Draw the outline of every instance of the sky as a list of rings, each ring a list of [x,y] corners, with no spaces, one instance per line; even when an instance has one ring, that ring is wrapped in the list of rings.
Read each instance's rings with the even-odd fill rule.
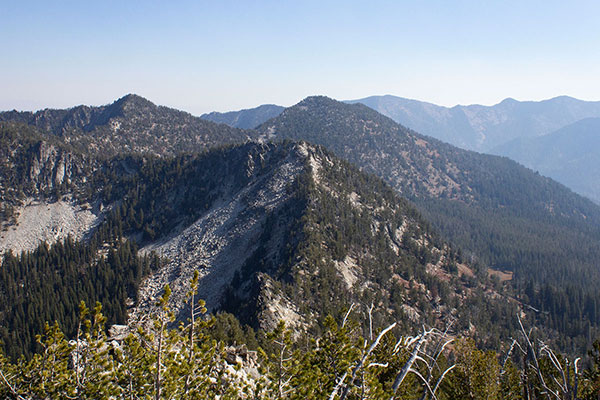
[[[319,94],[342,100],[389,94],[450,106],[458,104],[495,104],[507,97],[523,100],[539,100],[566,94],[584,100],[600,100],[600,1],[501,1],[403,0],[389,1],[293,1],[225,0],[203,1],[54,1],[0,0],[0,110],[30,110],[108,104],[128,93],[136,93],[154,102],[200,115],[205,112],[237,110],[268,103],[290,106],[310,95]]]

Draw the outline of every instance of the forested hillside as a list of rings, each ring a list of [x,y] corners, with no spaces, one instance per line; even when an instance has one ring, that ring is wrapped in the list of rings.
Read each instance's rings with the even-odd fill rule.
[[[35,251],[21,254],[6,253],[3,260],[3,333],[8,353],[14,357],[22,351],[29,355],[37,349],[33,338],[46,321],[58,320],[70,337],[76,332],[75,313],[79,301],[104,301],[109,323],[124,323],[127,315],[139,318],[147,312],[166,283],[173,287],[174,308],[181,319],[190,313],[185,304],[185,283],[194,270],[199,272],[199,296],[207,299],[211,311],[226,310],[255,329],[272,329],[281,318],[299,330],[321,331],[327,314],[339,318],[351,303],[379,305],[372,315],[377,325],[397,320],[400,333],[423,323],[437,327],[452,319],[458,332],[466,332],[474,324],[478,327],[470,334],[481,342],[497,346],[515,325],[516,302],[502,298],[485,276],[484,267],[463,261],[459,250],[446,243],[409,204],[378,178],[366,174],[324,150],[307,144],[290,142],[278,144],[250,144],[214,149],[202,154],[165,158],[148,155],[130,155],[97,162],[97,169],[77,188],[83,201],[105,204],[102,220],[89,238],[41,244]],[[138,245],[144,246],[144,254],[138,254]]]
[[[310,97],[257,128],[265,139],[302,139],[323,145],[367,171],[382,177],[398,191],[412,200],[429,220],[449,239],[468,252],[468,256],[498,270],[514,271],[513,284],[523,301],[541,309],[540,322],[561,331],[565,346],[584,346],[600,322],[590,304],[600,300],[593,282],[600,278],[596,260],[600,255],[600,209],[590,201],[574,194],[563,186],[507,159],[465,151],[424,136],[396,124],[391,120],[360,104],[349,105],[322,97]],[[567,308],[557,308],[541,294],[551,290],[562,293]],[[524,288],[529,281],[534,286],[525,297]],[[568,285],[578,287],[578,291],[566,290]]]
[[[24,123],[36,127],[42,132],[60,137],[62,141],[84,152],[89,152],[96,156],[107,156],[132,152],[148,152],[160,155],[174,155],[189,152],[203,151],[212,146],[225,144],[242,142],[248,139],[248,135],[241,130],[211,122],[178,110],[156,105],[140,96],[129,94],[108,105],[98,107],[80,106],[62,110],[45,109],[34,113],[13,111],[0,113],[0,121]]]
[[[449,239],[475,276],[459,273],[461,279],[485,285],[486,268],[508,272],[501,275],[515,291],[520,302],[539,311],[538,322],[546,327],[564,349],[584,348],[598,332],[597,294],[593,283],[598,277],[596,261],[600,255],[600,211],[596,205],[574,194],[558,184],[508,160],[464,151],[413,132],[364,106],[346,104],[322,97],[309,98],[253,131],[240,131],[203,121],[199,126],[184,122],[189,115],[162,108],[136,96],[128,96],[107,107],[90,108],[87,119],[75,118],[75,109],[32,114],[2,113],[3,119],[25,118],[29,124],[43,126],[44,133],[19,125],[4,123],[4,140],[17,151],[7,153],[5,193],[13,193],[3,204],[9,223],[19,223],[8,204],[24,207],[24,199],[37,197],[50,202],[61,197],[81,205],[94,204],[95,223],[117,212],[125,236],[141,244],[145,255],[154,250],[171,260],[166,273],[152,276],[142,288],[143,299],[151,299],[170,279],[180,279],[199,265],[213,279],[205,282],[208,304],[216,308],[227,285],[231,309],[253,297],[260,305],[263,300],[256,288],[272,285],[263,279],[264,269],[274,269],[278,289],[288,287],[297,261],[289,262],[290,255],[310,256],[299,243],[314,242],[305,248],[324,248],[333,263],[344,270],[355,264],[386,263],[386,252],[371,249],[366,253],[378,255],[373,261],[364,252],[345,248],[358,239],[340,232],[328,233],[320,219],[345,218],[351,232],[363,232],[353,196],[349,207],[326,190],[305,190],[311,185],[290,186],[305,168],[294,151],[256,147],[246,155],[242,147],[172,157],[168,154],[183,153],[253,136],[263,143],[275,139],[305,140],[326,146],[338,156],[386,180],[399,193],[408,197],[445,240]],[[132,143],[116,158],[105,158],[115,151],[103,145],[112,143],[104,133],[109,119],[129,128],[120,131],[118,140]],[[315,214],[301,207],[302,201],[292,201],[299,192],[312,193],[304,203],[329,205]],[[320,236],[286,234],[305,230],[311,220]],[[377,228],[369,239],[359,239],[359,243],[379,243]],[[370,218],[388,219],[373,212],[381,206],[367,206]],[[429,257],[416,255],[417,265],[428,267]],[[347,182],[340,190],[358,191]],[[62,159],[71,160],[68,168],[59,167]],[[94,155],[99,148],[105,149],[99,161]],[[263,234],[275,225],[277,235]],[[340,176],[323,187],[335,187]],[[103,112],[111,118],[89,117]],[[126,153],[127,148],[142,152],[136,155]],[[340,247],[349,259],[339,259]],[[202,124],[217,130],[214,136]],[[387,233],[389,241],[394,237],[393,229]],[[178,305],[182,298],[174,288]],[[44,119],[54,113],[63,117]],[[330,304],[323,297],[318,305]],[[57,175],[68,185],[57,183]],[[429,301],[437,297],[428,291]],[[301,225],[293,223],[300,215]],[[298,296],[291,291],[284,296]]]

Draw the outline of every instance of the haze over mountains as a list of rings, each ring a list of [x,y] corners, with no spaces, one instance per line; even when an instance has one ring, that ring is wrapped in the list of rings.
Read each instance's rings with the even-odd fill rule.
[[[564,184],[578,193],[600,203],[600,161],[598,157],[598,125],[594,118],[600,117],[600,102],[587,102],[564,96],[538,102],[529,101],[523,102],[507,99],[494,106],[482,106],[478,105],[447,107],[391,96],[375,96],[355,101],[363,103],[400,123],[417,131],[463,148],[506,156]]]
[[[519,138],[491,149],[491,153],[506,156],[521,163],[526,166],[558,181],[569,187],[576,192],[588,197],[600,204],[600,118],[587,118],[569,125],[549,134],[534,138]]]
[[[360,102],[391,118],[395,121],[416,131],[466,149],[487,152],[493,148],[516,138],[530,138],[545,135],[584,118],[600,117],[600,102],[588,102],[566,96],[562,96],[542,101],[519,101],[509,98],[493,106],[472,105],[464,106],[458,105],[450,108],[394,96],[376,96],[350,101],[351,103]]]
[[[384,95],[344,101],[351,104],[362,103],[402,125],[421,133],[465,149],[487,152],[496,147],[517,138],[531,138],[546,135],[575,122],[587,118],[600,117],[600,102],[583,101],[567,96],[561,96],[541,101],[519,101],[509,98],[493,106],[474,105],[446,107],[426,102],[389,95]],[[214,112],[202,115],[201,118],[236,127],[248,129],[254,128],[267,120],[280,114],[285,107],[271,105],[263,105],[254,108],[224,113]]]
[[[188,270],[199,267],[207,280],[202,287],[211,307],[238,311],[237,317],[258,327],[283,317],[305,325],[305,313],[333,312],[342,304],[329,301],[337,296],[347,302],[379,294],[395,310],[422,319],[424,309],[459,313],[462,308],[489,330],[488,340],[499,340],[507,324],[495,326],[491,319],[508,320],[517,303],[492,301],[499,296],[517,297],[521,303],[544,311],[535,316],[564,348],[583,347],[600,325],[597,261],[600,257],[600,208],[559,184],[504,158],[463,150],[405,128],[363,104],[347,104],[320,96],[309,97],[252,130],[241,130],[214,123],[129,95],[110,105],[28,113],[2,112],[2,225],[14,235],[27,228],[23,218],[35,201],[51,209],[58,202],[73,211],[64,218],[87,210],[96,217],[83,231],[56,232],[55,240],[70,234],[81,241],[86,254],[96,254],[104,243],[132,242],[144,248],[140,256],[154,250],[171,260],[163,264],[138,259],[135,247],[123,250],[132,265],[148,265],[130,277],[131,288],[113,299],[121,319],[128,294],[137,305],[129,312],[132,316],[166,284],[185,280]],[[512,279],[505,295],[501,285],[491,283],[486,270],[505,271]],[[87,262],[105,272],[105,262],[94,258]],[[16,270],[30,258],[10,261]],[[307,293],[320,293],[318,302],[309,299]],[[19,291],[19,277],[9,289]],[[143,270],[151,276],[138,282]],[[241,303],[257,306],[244,311]],[[404,288],[393,289],[390,279]],[[484,314],[473,312],[476,303]]]
[[[494,106],[471,105],[467,106],[444,107],[430,103],[393,96],[387,95],[347,101],[351,104],[362,103],[402,125],[424,134],[465,149],[505,156],[558,181],[600,204],[600,195],[597,183],[600,179],[600,163],[595,155],[596,143],[591,130],[590,122],[578,124],[584,119],[600,117],[600,102],[581,101],[567,96],[562,96],[538,102],[530,101],[521,102],[509,98]],[[205,114],[201,117],[237,127],[253,128],[282,112],[283,107],[269,106],[272,113],[266,114],[261,106],[254,109],[242,110],[237,112]],[[253,123],[239,124],[239,118]],[[558,148],[562,149],[561,155],[557,154]],[[548,135],[538,141],[534,139]],[[553,135],[558,129],[562,132]]]
[[[269,104],[265,105],[261,105],[255,108],[237,111],[225,112],[226,113],[213,112],[201,115],[200,118],[217,123],[222,123],[234,127],[244,129],[253,129],[267,120],[280,114],[286,108],[284,107],[276,105]]]

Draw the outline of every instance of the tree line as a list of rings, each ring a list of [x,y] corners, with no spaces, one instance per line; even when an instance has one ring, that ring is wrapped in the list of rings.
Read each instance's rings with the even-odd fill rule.
[[[119,338],[109,338],[105,330],[106,318],[99,303],[91,310],[81,301],[74,340],[68,340],[58,324],[46,324],[43,333],[37,336],[41,351],[28,360],[24,358],[14,363],[4,356],[0,356],[0,394],[3,398],[22,399],[225,399],[496,399],[597,399],[600,394],[600,341],[596,342],[585,369],[580,359],[570,359],[557,353],[540,341],[535,341],[535,333],[521,324],[509,348],[502,353],[480,350],[471,339],[452,336],[451,323],[443,330],[423,328],[414,335],[401,335],[394,331],[396,323],[374,328],[371,317],[372,307],[363,310],[353,304],[340,321],[327,316],[324,331],[316,336],[290,330],[283,322],[260,338],[256,351],[249,351],[240,343],[231,347],[213,335],[218,318],[207,315],[203,302],[196,297],[198,273],[190,281],[188,297],[191,318],[176,325],[169,303],[170,291],[168,285],[148,317]]]

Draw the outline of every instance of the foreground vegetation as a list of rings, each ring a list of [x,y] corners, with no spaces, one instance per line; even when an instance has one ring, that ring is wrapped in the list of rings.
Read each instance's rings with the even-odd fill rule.
[[[523,328],[506,353],[501,355],[493,351],[481,351],[470,339],[453,337],[448,330],[424,329],[415,336],[398,336],[394,323],[375,332],[370,317],[372,306],[367,312],[365,329],[357,322],[359,310],[353,305],[340,322],[327,317],[324,333],[311,337],[292,332],[282,321],[274,330],[259,338],[258,351],[248,351],[244,345],[229,346],[222,340],[217,340],[216,317],[207,317],[203,302],[195,299],[198,277],[197,273],[192,280],[189,294],[190,316],[187,323],[173,328],[174,316],[169,307],[170,287],[166,287],[150,318],[120,337],[107,338],[104,327],[106,321],[99,303],[90,311],[82,301],[80,305],[80,320],[74,340],[68,341],[58,325],[46,325],[44,333],[36,337],[43,350],[28,360],[23,358],[15,364],[3,355],[0,359],[0,397],[16,399],[210,399],[498,399],[597,399],[600,394],[600,342],[596,342],[586,369],[582,371],[580,359],[572,361],[554,352],[541,342],[534,343],[533,333]]]

